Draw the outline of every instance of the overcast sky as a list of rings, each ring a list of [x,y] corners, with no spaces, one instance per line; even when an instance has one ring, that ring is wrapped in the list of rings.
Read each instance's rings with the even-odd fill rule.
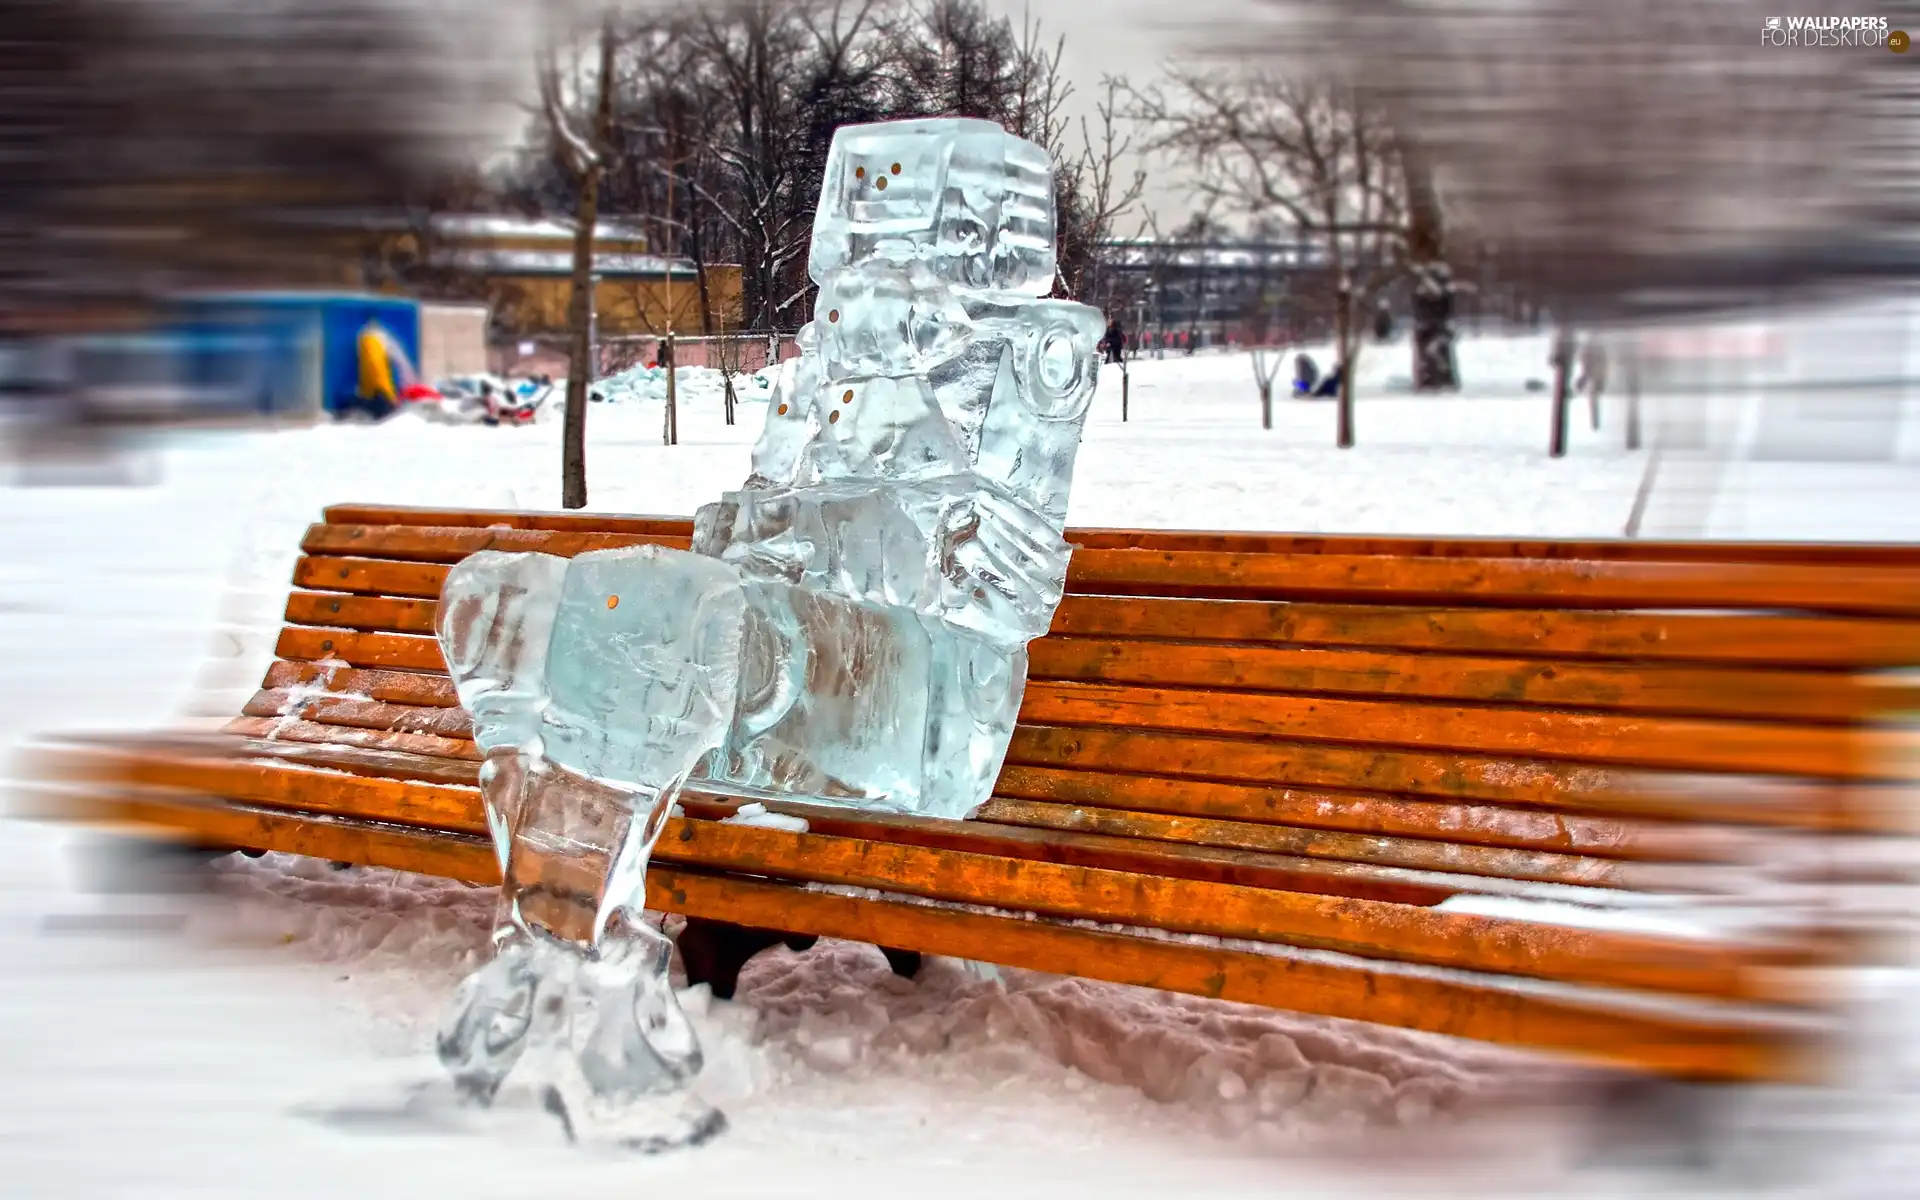
[[[982,0],[989,10],[1009,16],[1017,25],[1028,12],[1040,21],[1050,40],[1065,34],[1064,69],[1074,91],[1067,104],[1070,116],[1092,119],[1104,75],[1125,75],[1139,84],[1151,80],[1166,57],[1185,52],[1219,52],[1221,47],[1244,47],[1248,26],[1260,22],[1267,11],[1258,0],[998,0]],[[481,123],[499,131],[496,144],[516,138],[524,128],[524,105],[531,90],[531,56],[542,28],[565,11],[566,0],[395,0],[418,4],[438,15],[433,24],[458,60],[474,64],[467,95],[458,100],[464,124]],[[1179,171],[1140,161],[1149,172],[1145,202],[1157,211],[1165,228],[1174,225],[1194,207],[1190,192],[1179,184]],[[1119,233],[1132,234],[1143,214],[1136,212],[1122,219]]]
[[[1010,16],[1017,25],[1029,11],[1052,37],[1066,36],[1063,67],[1075,90],[1068,104],[1070,112],[1095,120],[1093,106],[1100,97],[1100,81],[1104,75],[1125,75],[1138,84],[1151,80],[1166,57],[1185,52],[1218,53],[1222,47],[1243,44],[1246,27],[1265,16],[1259,0],[1034,0],[982,0],[989,9]],[[1143,159],[1139,165],[1148,170],[1147,189],[1142,200],[1159,214],[1162,227],[1170,229],[1195,207],[1190,190],[1182,187],[1178,171]],[[1137,211],[1122,219],[1117,234],[1132,235],[1142,216]]]

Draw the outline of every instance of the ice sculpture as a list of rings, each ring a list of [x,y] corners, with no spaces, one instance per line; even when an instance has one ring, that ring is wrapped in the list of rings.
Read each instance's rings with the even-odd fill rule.
[[[697,1042],[666,981],[668,943],[642,919],[645,863],[678,789],[692,777],[704,791],[966,818],[987,799],[1008,745],[1026,677],[1026,642],[1046,631],[1063,590],[1069,549],[1061,537],[1074,461],[1095,382],[1102,317],[1091,307],[1045,298],[1056,276],[1051,165],[1044,150],[983,121],[938,119],[841,128],[832,146],[813,233],[810,273],[820,290],[814,320],[800,331],[801,358],[784,363],[745,485],[699,511],[692,553],[646,547],[559,557],[483,552],[455,566],[446,581],[438,635],[484,756],[482,790],[504,881],[495,957],[469,980],[439,1050],[465,1093],[485,1103],[513,1069],[529,1070],[575,1131],[651,1147],[700,1139],[723,1123],[687,1086],[701,1067]]]

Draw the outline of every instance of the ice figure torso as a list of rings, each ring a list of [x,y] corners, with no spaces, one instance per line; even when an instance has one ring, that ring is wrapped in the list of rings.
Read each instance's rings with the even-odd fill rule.
[[[747,595],[738,711],[725,743],[703,766],[707,785],[950,817],[969,816],[988,796],[1008,745],[1026,677],[1026,641],[1045,633],[1063,589],[1069,549],[1061,538],[1074,460],[1095,381],[1101,316],[1088,306],[1040,299],[1054,280],[1052,177],[1046,152],[984,121],[932,120],[846,128],[835,137],[816,221],[810,269],[819,291],[814,320],[799,333],[802,356],[783,365],[746,485],[699,513],[694,550],[737,568]]]

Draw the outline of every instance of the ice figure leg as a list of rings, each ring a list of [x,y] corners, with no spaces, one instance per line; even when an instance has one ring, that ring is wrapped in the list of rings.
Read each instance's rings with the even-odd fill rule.
[[[742,604],[737,575],[711,560],[649,548],[579,556],[550,595],[551,633],[539,656],[539,685],[511,689],[533,699],[540,718],[531,737],[521,721],[499,726],[521,741],[491,746],[481,773],[482,792],[503,876],[495,956],[468,980],[437,1048],[462,1093],[478,1103],[490,1103],[510,1073],[533,1085],[577,1139],[650,1150],[701,1141],[724,1127],[724,1119],[691,1088],[703,1062],[698,1041],[667,980],[672,944],[643,919],[646,865],[673,802],[693,765],[719,744],[735,707]],[[493,628],[486,635],[513,649],[515,676],[527,675],[526,637]],[[469,647],[463,659],[480,679],[494,653]],[[499,576],[498,564],[475,577],[486,583]]]

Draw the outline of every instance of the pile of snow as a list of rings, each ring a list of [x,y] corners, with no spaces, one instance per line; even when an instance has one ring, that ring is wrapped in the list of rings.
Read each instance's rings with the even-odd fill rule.
[[[651,365],[640,365],[602,378],[593,384],[592,391],[605,401],[613,403],[662,402],[666,397],[668,369]],[[676,401],[681,404],[720,406],[724,396],[725,375],[717,369],[703,366],[683,366],[675,370]],[[739,373],[732,376],[736,400],[765,402],[774,384],[774,372]]]

